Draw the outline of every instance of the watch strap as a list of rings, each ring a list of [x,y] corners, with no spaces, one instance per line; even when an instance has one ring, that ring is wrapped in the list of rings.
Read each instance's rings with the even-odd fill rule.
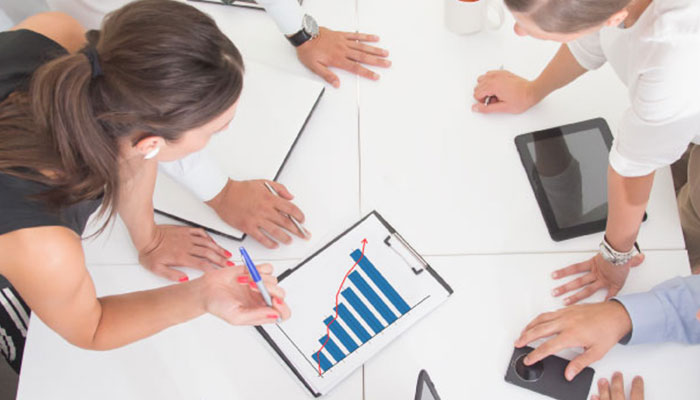
[[[307,32],[305,32],[307,31],[303,28],[291,36],[287,36],[287,38],[293,46],[298,47],[305,43],[312,38],[312,35]]]

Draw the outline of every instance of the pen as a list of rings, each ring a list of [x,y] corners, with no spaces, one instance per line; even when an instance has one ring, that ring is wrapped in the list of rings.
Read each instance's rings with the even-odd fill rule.
[[[487,96],[484,103],[486,107],[487,106],[488,106],[492,100],[494,96]],[[504,69],[504,65],[502,64],[499,69],[499,70],[503,70]]]
[[[271,297],[268,292],[263,283],[259,273],[257,269],[244,247],[240,247],[239,250],[244,262],[246,265],[252,279],[256,285],[263,298],[263,299],[267,306],[272,307]]]
[[[305,230],[302,226],[293,216],[286,214],[285,214],[292,222],[299,231],[302,234],[303,238],[307,238],[307,234]],[[278,194],[274,189],[268,182],[264,182],[264,184],[269,191],[276,196],[278,196]]]

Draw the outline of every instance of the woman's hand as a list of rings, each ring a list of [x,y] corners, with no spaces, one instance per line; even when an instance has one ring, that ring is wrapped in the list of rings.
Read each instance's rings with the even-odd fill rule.
[[[164,277],[173,281],[187,282],[188,278],[186,274],[170,267],[179,266],[185,266],[199,269],[205,272],[215,270],[215,265],[224,268],[234,266],[233,262],[227,260],[233,255],[218,245],[214,241],[203,229],[168,225],[156,225],[153,237],[149,244],[139,251],[139,260],[142,265],[157,275]]]
[[[272,298],[273,306],[269,307],[265,304],[262,297],[258,291],[257,287],[249,277],[244,267],[240,266],[208,272],[201,278],[204,284],[204,307],[206,311],[234,325],[259,325],[277,322],[278,318],[285,320],[290,317],[291,311],[284,301],[285,292],[277,283],[277,279],[272,275],[273,269],[270,264],[262,264],[257,267],[265,287]]]
[[[601,378],[598,382],[598,386],[599,394],[591,396],[591,400],[625,400],[624,386],[623,375],[619,372],[613,373],[612,382],[612,386],[606,378]],[[644,384],[643,380],[640,376],[636,376],[632,382],[630,393],[629,400],[644,400]]]
[[[575,347],[583,347],[585,351],[570,362],[566,368],[565,373],[566,379],[570,381],[587,366],[601,358],[632,329],[631,320],[624,306],[615,301],[608,301],[603,303],[576,305],[540,315],[527,325],[515,343],[516,347],[520,348],[539,339],[555,335],[526,356],[524,361],[525,365],[531,365],[543,359],[564,349]]]
[[[277,192],[278,196],[271,193],[265,186],[263,180],[239,181],[229,180],[223,190],[213,199],[207,202],[226,223],[250,235],[267,248],[275,248],[279,245],[274,240],[287,244],[291,243],[292,239],[286,232],[290,232],[304,239],[303,233],[298,230],[287,215],[291,215],[299,222],[303,224],[305,217],[301,210],[291,202],[294,197],[283,184],[272,181],[267,181]]]
[[[539,102],[543,98],[536,94],[534,83],[518,76],[510,72],[502,70],[497,70],[488,72],[477,79],[477,85],[474,90],[474,99],[478,102],[471,107],[473,111],[481,113],[504,113],[519,114],[524,112]],[[487,106],[485,102],[488,97],[492,97]]]
[[[627,264],[618,266],[614,265],[602,258],[601,254],[597,254],[592,258],[583,262],[571,265],[565,268],[553,272],[552,277],[555,279],[559,279],[579,273],[585,273],[584,275],[565,284],[554,289],[552,293],[556,297],[575,290],[582,289],[563,300],[566,305],[574,304],[592,295],[600,289],[607,289],[606,300],[616,295],[620,291],[624,284],[631,268],[640,265],[644,259],[644,254],[639,254],[633,257]]]
[[[297,47],[297,55],[300,61],[313,72],[335,87],[339,87],[340,83],[338,76],[328,68],[336,67],[372,80],[379,80],[379,75],[363,66],[362,64],[381,67],[389,67],[392,63],[386,59],[389,51],[362,43],[364,42],[375,42],[379,40],[378,36],[359,33],[334,31],[320,26],[319,36]]]

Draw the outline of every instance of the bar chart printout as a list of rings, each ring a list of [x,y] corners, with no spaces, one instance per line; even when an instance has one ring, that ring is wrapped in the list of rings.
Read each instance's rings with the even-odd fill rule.
[[[385,278],[366,255],[357,249],[349,255],[358,266],[348,276],[349,284],[340,291],[342,300],[323,321],[322,326],[324,333],[329,323],[333,322],[330,326],[330,337],[325,334],[318,339],[319,347],[324,349],[311,354],[311,358],[320,366],[320,372],[324,373],[411,310],[411,308],[390,282]],[[333,320],[337,311],[338,319]]]

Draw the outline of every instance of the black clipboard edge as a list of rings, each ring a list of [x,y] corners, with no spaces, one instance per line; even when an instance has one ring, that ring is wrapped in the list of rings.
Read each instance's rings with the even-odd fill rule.
[[[293,268],[288,269],[281,273],[277,278],[279,283],[280,282],[303,266],[358,226],[370,217],[375,216],[387,229],[392,235],[398,232],[375,210],[373,210],[324,246]],[[255,328],[282,359],[289,368],[294,374],[298,378],[314,397],[319,398],[322,394],[314,391],[313,389],[282,351],[262,327],[256,326]],[[448,293],[448,297],[453,294],[453,290],[439,274],[425,261],[425,268],[443,287]]]
[[[325,91],[325,85],[321,90],[316,100],[296,137],[284,159],[281,165],[277,171],[273,180],[276,181],[283,170],[307,125],[312,115],[316,109]],[[154,208],[154,212],[194,227],[203,229],[213,234],[219,235],[223,237],[237,241],[243,241],[248,235],[244,233],[241,237],[230,235],[194,222]],[[187,0],[190,1],[195,1],[204,2],[203,0]]]

